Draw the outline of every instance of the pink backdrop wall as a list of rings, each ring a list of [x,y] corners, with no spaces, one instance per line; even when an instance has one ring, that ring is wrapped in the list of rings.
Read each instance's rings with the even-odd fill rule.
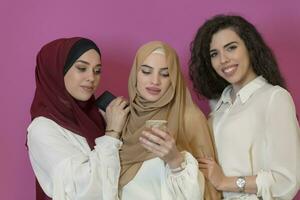
[[[299,79],[300,69],[299,64],[300,42],[299,38],[300,32],[300,2],[296,0],[276,2],[272,0],[266,1],[257,0],[245,1],[229,1],[211,0],[207,1],[195,0],[178,1],[170,0],[153,0],[149,1],[137,0],[118,1],[114,0],[94,0],[78,1],[70,0],[32,1],[2,0],[0,4],[0,22],[1,30],[0,45],[1,64],[0,83],[1,92],[0,139],[0,189],[1,199],[10,200],[15,200],[19,199],[28,200],[34,199],[34,178],[24,144],[25,142],[26,128],[30,121],[29,110],[35,88],[34,81],[35,55],[43,44],[59,37],[82,36],[92,38],[102,49],[104,66],[101,87],[98,92],[108,89],[116,94],[127,96],[127,79],[136,49],[142,44],[151,40],[162,40],[168,42],[178,51],[185,74],[187,74],[187,64],[189,57],[189,44],[199,26],[206,19],[215,14],[227,12],[233,12],[244,16],[256,25],[274,51],[279,61],[280,67],[296,104],[298,115],[300,114],[300,83]],[[208,109],[206,102],[197,100],[201,108],[207,113]]]

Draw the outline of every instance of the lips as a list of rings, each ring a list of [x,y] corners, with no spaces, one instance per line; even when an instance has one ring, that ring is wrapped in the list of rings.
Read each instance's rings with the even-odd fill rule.
[[[156,87],[146,87],[147,92],[153,95],[158,95],[161,91],[161,89]]]
[[[89,92],[89,93],[94,91],[94,87],[90,86],[81,86],[81,87],[84,91]]]
[[[223,68],[221,70],[226,77],[230,77],[230,76],[234,75],[234,74],[236,71],[238,67],[238,64],[233,64],[235,65],[231,65]]]

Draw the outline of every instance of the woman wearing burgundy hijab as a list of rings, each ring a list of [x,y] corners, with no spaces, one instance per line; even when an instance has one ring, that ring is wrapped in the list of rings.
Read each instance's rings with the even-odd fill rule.
[[[93,94],[96,90],[99,84],[101,69],[101,54],[95,43],[85,38],[68,38],[55,40],[43,46],[37,56],[36,77],[36,92],[31,107],[31,113],[32,121],[28,128],[27,142],[30,160],[37,179],[37,200],[53,199],[62,200],[81,199],[85,200],[102,199],[118,199],[118,181],[120,170],[119,156],[118,151],[122,144],[118,137],[124,125],[129,109],[125,109],[127,102],[120,97],[111,102],[106,111],[106,125],[104,119],[95,105],[95,99]]]

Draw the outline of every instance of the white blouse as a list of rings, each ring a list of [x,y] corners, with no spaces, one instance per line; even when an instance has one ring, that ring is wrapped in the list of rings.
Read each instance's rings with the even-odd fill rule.
[[[28,128],[28,147],[30,160],[35,174],[41,186],[46,194],[54,200],[113,200],[118,199],[118,180],[120,171],[119,152],[122,142],[110,136],[104,136],[100,137],[95,140],[96,144],[94,150],[91,150],[85,138],[74,133],[62,127],[50,119],[43,117],[37,117],[32,122]]]
[[[198,168],[198,162],[189,152],[183,152],[186,162],[186,166],[184,170],[177,173],[172,173],[167,165],[159,158],[155,158],[145,161],[142,165],[135,177],[126,185],[122,188],[121,193],[121,200],[139,200],[137,199],[145,200],[199,200],[203,199],[204,189],[205,182],[204,177]]]
[[[242,199],[259,199],[256,197],[261,197],[265,200],[274,199],[292,199],[296,194],[299,189],[300,179],[300,130],[296,116],[294,103],[289,93],[281,87],[268,84],[264,78],[260,76],[255,79],[242,88],[236,95],[236,100],[232,103],[230,96],[231,86],[226,87],[220,99],[211,115],[213,122],[213,129],[219,162],[226,176],[248,176],[257,175],[256,182],[258,191],[256,195],[224,192],[223,194],[225,199],[241,198]]]

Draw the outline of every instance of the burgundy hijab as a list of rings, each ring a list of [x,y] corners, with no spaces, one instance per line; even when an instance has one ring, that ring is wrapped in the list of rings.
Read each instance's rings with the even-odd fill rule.
[[[93,95],[87,102],[79,101],[73,98],[66,90],[64,82],[64,70],[70,68],[70,66],[64,66],[73,58],[75,54],[81,53],[81,55],[88,50],[93,48],[100,53],[96,45],[88,39],[76,37],[77,38],[68,38],[58,39],[43,46],[37,56],[37,62],[35,74],[36,82],[36,89],[34,98],[31,107],[31,116],[32,120],[39,116],[44,116],[54,121],[61,126],[81,136],[85,137],[92,150],[94,146],[96,138],[105,134],[105,122],[95,105],[95,99]],[[51,199],[44,194],[38,182],[36,182],[37,196],[36,200],[46,200]],[[82,48],[86,48],[84,52],[82,52]],[[71,62],[72,65],[75,62]]]

